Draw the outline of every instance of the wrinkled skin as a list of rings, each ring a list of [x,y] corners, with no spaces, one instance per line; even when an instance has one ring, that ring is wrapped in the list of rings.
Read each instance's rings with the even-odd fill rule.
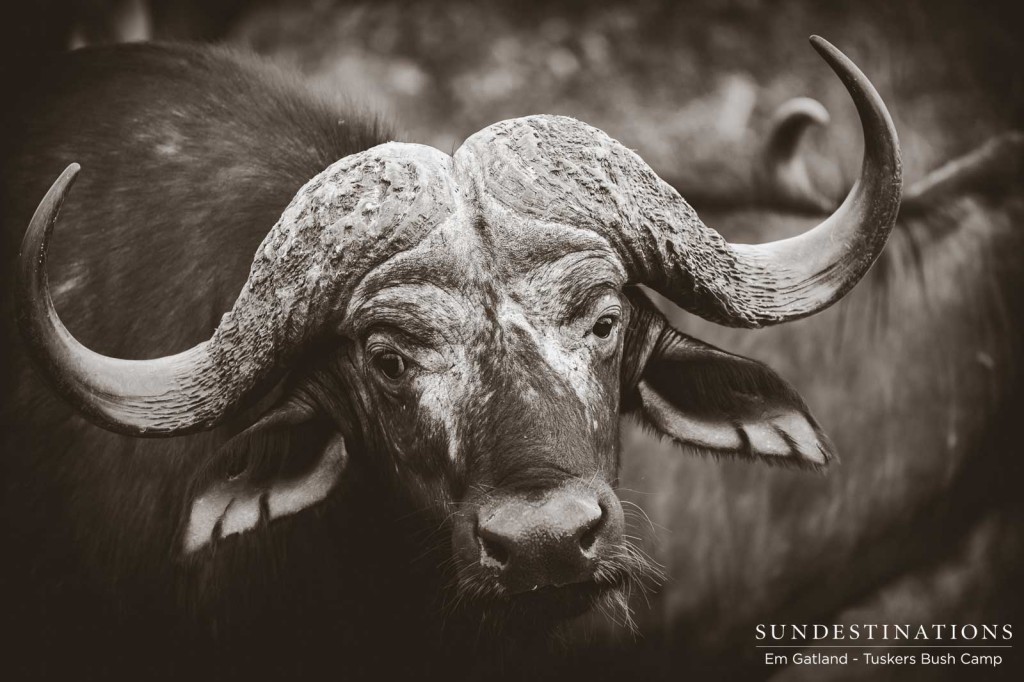
[[[176,665],[193,674],[315,672],[337,656],[351,677],[452,670],[495,676],[478,634],[482,627],[511,640],[508,627],[449,616],[444,639],[431,615],[448,612],[435,569],[450,558],[444,533],[434,533],[445,509],[422,510],[425,495],[440,491],[430,465],[451,462],[449,428],[431,417],[430,352],[389,334],[341,326],[270,397],[215,433],[166,441],[141,441],[112,435],[88,425],[58,401],[18,357],[18,409],[3,449],[16,453],[3,477],[22,488],[4,495],[7,544],[27,560],[15,565],[20,590],[10,615],[22,624],[28,653],[43,645],[66,652],[68,664],[95,670],[146,670],[174,677]],[[971,453],[1013,453],[1012,446],[987,448],[985,440],[1001,437],[999,415],[1009,409],[1018,379],[1012,368],[993,382],[985,366],[1012,366],[1017,341],[993,321],[1021,319],[1012,284],[1018,276],[1012,200],[969,195],[902,227],[920,237],[921,265],[903,267],[912,247],[899,241],[863,288],[836,310],[790,328],[757,333],[723,332],[686,319],[685,325],[727,347],[769,359],[823,410],[846,462],[832,478],[815,478],[785,470],[688,458],[677,450],[627,454],[622,489],[657,493],[635,497],[658,523],[673,530],[658,554],[675,577],[652,605],[635,607],[645,639],[636,656],[580,650],[602,674],[616,674],[615,665],[678,671],[683,656],[693,667],[736,664],[734,647],[760,618],[825,618],[920,565],[941,566],[939,532],[965,539],[988,509],[997,513],[969,548],[986,561],[1000,538],[1001,493],[979,505],[977,497],[995,477],[1012,482],[1013,461],[990,467]],[[248,265],[233,244],[250,240],[249,255],[263,235],[228,232],[186,253],[175,252],[157,228],[143,241],[115,232],[118,249],[95,249],[97,230],[131,226],[132,206],[93,187],[93,211],[86,196],[72,195],[62,225],[53,266],[62,314],[74,332],[99,349],[132,357],[169,353],[204,337],[232,297]],[[179,510],[192,493],[189,477],[243,428],[290,406],[300,423],[327,421],[288,442],[300,469],[340,431],[350,438],[346,474],[322,506],[225,541],[184,561],[167,556],[180,540]],[[497,259],[478,255],[462,264],[453,303],[470,329],[498,334],[507,342],[495,356],[472,350],[472,336],[442,349],[451,359],[508,369],[484,378],[500,390],[517,384],[524,359],[536,362],[540,345],[515,330],[543,327],[559,316],[526,296],[522,314],[490,321],[472,306],[486,295],[485,281],[500,282],[507,298],[532,271],[502,273]],[[389,392],[367,354],[375,343],[398,346],[427,370],[414,370],[403,390]],[[581,374],[602,390],[604,411],[617,401],[635,409],[631,371],[611,372],[594,351]],[[202,195],[202,186],[177,180],[188,200],[166,213],[185,227],[218,223],[205,212],[224,197]],[[581,341],[605,308],[599,302],[555,348],[556,356],[586,358]],[[421,469],[405,468],[397,481],[391,471],[415,436],[431,443]],[[402,414],[396,394],[416,402],[416,420],[387,416],[403,429],[373,432],[380,413]],[[706,214],[710,224],[766,224],[763,211],[751,216]],[[499,435],[516,415],[500,415],[464,443]],[[559,434],[538,429],[539,452],[556,453]],[[954,359],[950,375],[919,373],[922,355],[930,368]],[[853,337],[877,350],[877,358],[847,353]],[[555,372],[533,389],[554,392],[568,383]],[[267,190],[240,182],[238,207]],[[612,459],[611,435],[601,435],[593,451]],[[237,451],[248,455],[275,440],[264,435]],[[20,220],[45,184],[23,193]],[[955,414],[956,439],[933,426]],[[942,462],[906,453],[911,434],[917,453],[943,453]],[[464,401],[452,412],[465,414],[476,394],[458,387]],[[62,662],[39,658],[33,663],[61,671]],[[622,293],[615,291],[624,319],[630,316]],[[396,539],[424,539],[414,549]],[[918,267],[927,285],[914,289]],[[485,669],[473,671],[465,650]],[[873,607],[885,613],[884,592]],[[103,644],[118,640],[117,654]],[[239,259],[224,265],[224,252]]]
[[[514,241],[481,220],[471,227],[459,223],[443,224],[417,246],[372,271],[360,284],[336,326],[337,346],[299,386],[316,414],[333,417],[347,434],[359,433],[367,448],[383,458],[374,464],[392,477],[411,505],[435,524],[445,524],[456,511],[456,533],[470,534],[457,558],[460,589],[502,594],[506,587],[479,583],[478,548],[472,534],[476,508],[495,491],[544,490],[572,481],[591,486],[614,484],[618,457],[618,418],[622,351],[632,307],[622,290],[624,276],[617,260],[598,239],[590,251],[580,251],[579,237],[567,230],[543,243]],[[529,251],[563,254],[550,260],[521,257]],[[412,283],[400,273],[421,272]]]
[[[468,482],[466,470],[492,469],[471,479],[476,486],[495,487],[519,469],[510,462],[529,459],[531,448],[565,454],[564,471],[579,476],[613,477],[618,432],[599,426],[614,421],[619,401],[619,367],[630,305],[621,291],[624,277],[616,258],[596,241],[592,252],[579,252],[568,229],[562,239],[573,251],[564,257],[519,269],[512,255],[538,246],[509,239],[500,229],[481,224],[477,233],[463,229],[439,230],[419,246],[368,275],[352,299],[339,332],[350,341],[346,361],[364,424],[380,425],[371,438],[393,456],[396,469],[422,472],[422,489],[414,492],[418,503],[445,508],[455,495],[462,497]],[[519,432],[525,422],[534,425],[536,443],[516,443],[515,450],[499,456],[496,447],[506,447],[508,429]],[[413,284],[395,284],[402,269],[428,273]],[[388,376],[393,355],[404,357],[399,377]],[[463,242],[456,253],[446,252],[445,243]],[[597,335],[592,328],[604,317],[608,322]],[[557,423],[545,416],[557,408]]]
[[[53,394],[27,362],[5,301],[5,341],[16,352],[5,359],[4,541],[14,557],[5,586],[21,654],[13,667],[25,675],[68,675],[72,669],[110,676],[142,670],[167,677],[311,675],[343,659],[345,674],[355,679],[417,674],[494,675],[495,660],[511,675],[551,643],[549,635],[594,599],[614,595],[646,578],[643,555],[628,550],[616,494],[620,413],[643,414],[663,434],[711,452],[819,468],[829,459],[828,443],[797,393],[769,368],[673,332],[640,294],[625,287],[623,268],[605,241],[572,226],[500,220],[479,208],[474,218],[436,226],[420,241],[367,272],[351,297],[270,390],[214,431],[165,440],[122,437],[90,424]],[[47,184],[70,156],[93,169],[65,204],[50,265],[55,306],[73,334],[97,351],[135,359],[174,352],[208,336],[244,280],[249,258],[298,185],[336,158],[369,146],[387,135],[370,120],[347,124],[328,104],[307,101],[276,74],[229,53],[143,48],[128,62],[97,52],[41,94],[37,108],[12,109],[9,130],[27,131],[5,145],[4,232],[6,259]],[[472,534],[474,513],[510,500],[546,510],[550,494],[564,489],[589,495],[604,521],[584,574],[534,564],[514,581],[493,568]],[[326,456],[342,471],[308,504],[294,504],[292,483],[316,471]],[[248,119],[211,92],[277,104]],[[196,91],[179,79],[183,62],[200,81]],[[527,596],[540,574],[557,590]],[[237,505],[208,512],[197,500],[224,500]],[[285,512],[267,525],[263,505]],[[69,137],[62,122],[73,116],[79,125]],[[112,141],[110,130],[139,132]],[[66,653],[59,660],[41,654],[48,648]]]

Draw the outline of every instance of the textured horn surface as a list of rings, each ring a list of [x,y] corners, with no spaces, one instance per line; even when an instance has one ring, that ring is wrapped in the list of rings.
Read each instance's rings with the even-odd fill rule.
[[[839,300],[866,273],[883,248],[896,219],[901,195],[901,166],[897,135],[881,98],[857,67],[828,42],[816,37],[811,42],[840,77],[856,104],[866,139],[861,177],[837,211],[816,227],[797,237],[761,245],[732,245],[702,223],[690,206],[634,153],[595,128],[565,117],[536,116],[497,123],[471,137],[455,155],[457,167],[470,177],[476,197],[498,215],[518,214],[598,232],[620,258],[633,281],[655,288],[681,306],[710,320],[732,326],[759,327],[808,316]]]
[[[53,385],[87,416],[108,429],[132,435],[171,435],[209,428],[223,421],[255,387],[261,385],[333,316],[341,314],[358,281],[379,264],[419,244],[430,231],[452,218],[470,230],[475,215],[511,234],[528,229],[540,239],[544,223],[595,233],[619,260],[633,282],[649,285],[696,314],[732,326],[758,327],[811,315],[838,300],[864,275],[884,247],[898,210],[901,190],[899,146],[893,124],[878,94],[857,67],[834,47],[816,36],[811,42],[842,80],[858,108],[866,146],[860,178],[838,210],[816,227],[796,237],[761,245],[732,245],[702,223],[690,206],[633,152],[595,128],[563,116],[535,116],[499,122],[471,136],[452,157],[422,145],[388,143],[338,161],[306,184],[298,193],[259,248],[242,291],[209,340],[179,354],[153,360],[125,360],[101,356],[78,343],[61,322],[51,301],[46,274],[47,246],[62,203],[79,168],[72,164],[49,190],[32,219],[22,245],[16,301],[20,326],[30,351]]]
[[[79,168],[72,164],[51,187],[33,217],[22,244],[17,301],[19,324],[30,352],[56,389],[93,421],[110,430],[131,435],[166,436],[211,428],[222,421],[254,387],[260,384],[308,338],[318,332],[329,314],[341,309],[362,272],[415,243],[454,209],[449,156],[422,145],[388,143],[338,161],[302,187],[257,251],[248,278],[231,311],[226,314],[209,340],[181,353],[152,360],[126,360],[102,356],[81,345],[63,326],[52,304],[46,276],[47,247],[61,205]]]

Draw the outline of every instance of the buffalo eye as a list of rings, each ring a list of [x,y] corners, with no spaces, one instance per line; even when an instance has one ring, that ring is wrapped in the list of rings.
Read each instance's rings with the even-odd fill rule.
[[[374,363],[379,371],[388,378],[394,380],[399,378],[406,372],[406,363],[404,358],[399,354],[392,352],[387,352],[379,354],[374,360]]]
[[[592,329],[592,333],[599,338],[605,339],[610,336],[616,321],[616,317],[609,315],[604,315],[596,321]]]

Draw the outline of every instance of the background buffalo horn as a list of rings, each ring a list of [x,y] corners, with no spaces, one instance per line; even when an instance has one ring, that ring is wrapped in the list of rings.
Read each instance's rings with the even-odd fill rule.
[[[861,279],[881,253],[897,217],[902,189],[900,149],[895,128],[882,100],[867,78],[844,54],[822,38],[813,36],[809,41],[841,79],[855,103],[863,129],[864,153],[860,177],[840,207],[818,226],[795,237],[760,245],[729,244],[720,255],[724,268],[704,268],[696,261],[687,275],[684,269],[693,258],[689,253],[669,264],[662,287],[657,287],[686,308],[709,319],[728,325],[758,327],[801,318],[816,313],[839,300]],[[655,225],[655,239],[666,241]],[[698,220],[691,210],[685,219]]]
[[[806,97],[792,98],[781,105],[774,113],[769,124],[769,130],[755,170],[755,183],[759,194],[767,202],[797,209],[822,212],[832,210],[834,203],[818,191],[812,180],[803,156],[799,154],[800,144],[809,128],[828,125],[830,118],[828,112],[820,102]]]
[[[360,271],[417,240],[452,211],[449,156],[421,145],[389,143],[338,161],[303,187],[258,249],[249,276],[231,311],[225,315],[209,340],[181,353],[153,360],[123,360],[100,355],[83,346],[66,329],[53,306],[46,271],[48,244],[59,211],[80,168],[72,163],[53,184],[35,212],[22,243],[15,301],[19,326],[30,354],[56,389],[88,418],[111,431],[136,436],[167,436],[208,429],[223,421],[251,390],[269,377],[307,337],[317,332],[329,313],[343,308]]]

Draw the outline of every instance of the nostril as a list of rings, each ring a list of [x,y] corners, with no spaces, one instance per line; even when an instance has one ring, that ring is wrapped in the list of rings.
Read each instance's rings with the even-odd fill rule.
[[[501,537],[490,533],[478,526],[477,531],[477,537],[480,545],[482,557],[490,560],[503,566],[507,564],[510,558],[510,554],[509,550],[502,541]]]
[[[603,525],[606,514],[603,504],[600,507],[600,515],[588,522],[579,538],[579,545],[584,552],[590,551],[596,543],[599,533]]]
[[[485,556],[502,565],[507,563],[510,555],[507,549],[499,543],[480,536],[480,542],[482,551]]]

